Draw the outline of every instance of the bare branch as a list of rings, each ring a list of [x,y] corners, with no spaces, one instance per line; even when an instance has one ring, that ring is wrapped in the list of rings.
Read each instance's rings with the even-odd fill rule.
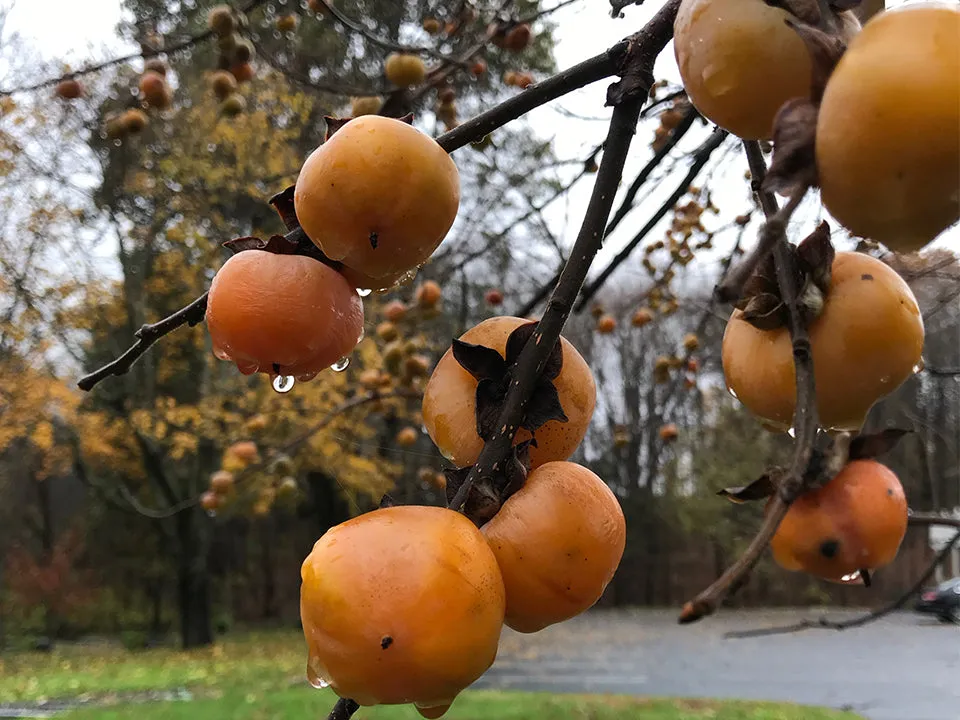
[[[188,305],[162,320],[152,324],[145,324],[135,334],[138,340],[129,349],[116,359],[80,379],[77,384],[83,391],[88,391],[105,378],[111,376],[121,376],[128,372],[136,360],[144,354],[157,340],[183,325],[195,326],[203,321],[206,309],[208,293],[204,293]]]
[[[925,570],[913,584],[897,598],[885,605],[855,618],[839,621],[824,617],[814,620],[806,620],[792,625],[731,632],[724,635],[728,638],[745,638],[792,633],[814,628],[835,630],[840,631],[869,624],[901,608],[929,582],[938,568],[947,558],[960,540],[960,529],[934,557]],[[952,518],[953,522],[943,522],[941,523],[960,528],[960,518]],[[934,518],[932,524],[940,524],[944,518]]]
[[[727,131],[717,128],[693,155],[693,161],[687,173],[674,191],[661,205],[641,229],[596,277],[584,289],[581,297],[575,308],[576,312],[581,312],[613,273],[632,253],[644,239],[670,211],[687,191],[709,160],[713,152],[721,145],[728,135]]]
[[[678,620],[682,623],[693,622],[714,612],[733,587],[738,586],[759,560],[793,501],[806,489],[806,476],[810,466],[819,423],[818,418],[812,355],[809,336],[798,305],[798,290],[794,274],[793,260],[785,233],[786,223],[776,223],[780,230],[772,249],[776,261],[778,282],[782,298],[788,309],[788,327],[792,341],[797,393],[794,420],[796,437],[793,460],[757,533],[744,553],[720,578],[683,607]],[[778,214],[776,198],[760,188],[767,169],[759,145],[754,141],[745,141],[744,146],[760,201],[768,220]]]
[[[214,37],[214,32],[208,29],[171,46],[156,49],[144,48],[139,52],[118,57],[77,70],[54,78],[50,78],[33,84],[5,90],[0,90],[0,97],[10,96],[17,93],[33,91],[53,86],[65,79],[80,77],[96,73],[108,68],[137,59],[147,59],[164,54],[171,56],[189,49]],[[267,0],[251,0],[241,8],[239,12],[248,13],[264,4]]]
[[[352,716],[360,707],[356,701],[348,698],[340,698],[336,703],[328,716],[327,720],[349,720]]]

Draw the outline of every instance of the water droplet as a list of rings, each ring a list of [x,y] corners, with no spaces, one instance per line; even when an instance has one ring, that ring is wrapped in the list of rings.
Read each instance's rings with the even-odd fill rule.
[[[733,388],[728,386],[727,390],[730,395],[735,399],[739,399],[737,394]]]
[[[924,370],[925,366],[925,362],[922,356],[917,364],[913,368],[913,373],[918,373]]]
[[[272,386],[275,391],[279,393],[288,393],[294,386],[296,381],[293,376],[276,375],[273,380]]]
[[[792,438],[796,438],[796,431],[794,427],[791,427],[787,430],[787,434]]]
[[[329,687],[330,683],[319,671],[319,659],[311,656],[308,660],[306,670],[306,677],[311,686],[317,689],[323,689]]]
[[[217,147],[217,145],[213,143],[208,143],[207,147],[207,151],[212,153],[216,151]]]
[[[341,372],[347,369],[349,365],[350,361],[347,356],[342,357],[332,365],[331,364],[331,369],[336,372]]]
[[[860,571],[858,570],[853,573],[841,576],[841,582],[854,582],[860,578]]]
[[[207,516],[211,518],[216,518],[217,514],[215,510],[207,510],[206,512]]]
[[[370,295],[372,291],[371,289],[361,288],[357,288],[357,294],[361,297],[366,297]]]
[[[365,336],[365,328],[361,327],[359,335],[356,342],[358,344],[364,340]]]

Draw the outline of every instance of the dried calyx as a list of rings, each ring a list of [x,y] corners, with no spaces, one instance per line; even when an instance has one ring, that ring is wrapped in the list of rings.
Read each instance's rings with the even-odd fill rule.
[[[843,433],[835,437],[827,448],[814,448],[814,454],[804,478],[804,487],[811,489],[824,486],[831,481],[848,462],[855,460],[873,459],[893,449],[903,437],[912,431],[898,428],[889,428],[879,432],[852,436],[848,433]],[[781,467],[771,467],[761,477],[745,486],[725,488],[716,493],[737,504],[753,501],[765,500],[778,492],[787,472]]]
[[[452,353],[457,362],[477,380],[476,399],[477,434],[486,441],[503,428],[497,427],[514,375],[517,361],[524,347],[536,330],[537,322],[530,322],[516,328],[508,337],[503,357],[496,349],[453,340]],[[508,498],[523,486],[530,467],[529,449],[537,446],[535,437],[514,445],[509,456],[472,484],[463,507],[464,514],[479,527],[492,518]],[[520,428],[533,434],[548,421],[568,422],[553,381],[560,375],[563,364],[562,344],[558,341],[546,362],[525,410]],[[445,469],[447,500],[451,502],[471,472],[472,467]]]
[[[850,9],[860,4],[859,0],[777,0],[770,3],[784,9],[795,18],[786,20],[787,25],[796,32],[804,43],[810,55],[812,72],[809,96],[790,99],[780,108],[774,121],[773,137],[775,150],[772,163],[764,182],[764,189],[787,194],[818,185],[815,157],[815,136],[819,107],[827,82],[845,50],[847,41],[859,30],[859,24]]]
[[[796,274],[795,281],[798,288],[798,306],[806,323],[812,322],[822,311],[831,284],[831,270],[835,254],[830,238],[830,227],[823,221],[814,231],[797,246],[789,245],[793,259],[792,266]],[[774,256],[770,253],[744,285],[743,295],[735,306],[743,312],[743,319],[760,330],[773,330],[786,327],[789,319],[789,311],[781,295]]]

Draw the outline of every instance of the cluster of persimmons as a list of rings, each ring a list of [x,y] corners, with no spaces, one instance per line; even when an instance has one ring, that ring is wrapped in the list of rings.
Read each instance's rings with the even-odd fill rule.
[[[413,703],[424,717],[437,717],[494,662],[503,625],[529,633],[580,614],[597,601],[619,565],[625,542],[625,521],[615,495],[595,473],[568,460],[585,436],[597,398],[592,372],[574,346],[560,337],[516,434],[514,455],[498,462],[491,474],[514,469],[507,482],[477,478],[488,495],[485,513],[470,513],[470,499],[460,507],[389,506],[333,527],[319,539],[302,566],[301,615],[309,651],[308,678],[364,705]],[[813,112],[815,180],[827,209],[850,231],[903,252],[921,248],[958,219],[957,172],[960,162],[960,77],[957,73],[960,12],[956,6],[916,5],[879,15],[862,30],[850,12],[810,0],[790,4],[802,17],[758,0],[683,0],[675,24],[676,54],[688,99],[703,116],[745,139],[773,139],[791,100],[805,98]],[[303,254],[295,242],[242,246],[219,270],[209,290],[206,319],[216,357],[234,362],[241,372],[309,380],[353,351],[363,334],[364,309],[359,290],[386,290],[410,278],[437,248],[456,220],[460,194],[458,169],[438,143],[406,122],[376,115],[380,98],[356,98],[353,118],[338,128],[303,164],[293,196],[296,221],[319,252]],[[803,313],[810,335],[820,424],[826,431],[858,431],[872,405],[902,384],[920,363],[924,332],[918,304],[909,287],[888,265],[863,253],[835,253],[822,227],[796,250]],[[906,531],[907,504],[896,475],[872,459],[857,458],[792,505],[771,544],[779,564],[842,583],[893,560]],[[503,315],[483,322],[461,336],[441,358],[423,388],[422,419],[429,436],[458,472],[470,472],[490,439],[514,381],[515,362],[532,330],[528,320]],[[786,303],[769,261],[750,279],[725,330],[722,351],[723,372],[729,390],[771,430],[789,429],[797,404],[794,359]],[[203,502],[211,510],[233,488],[234,472],[257,461],[257,446],[242,442],[231,447]],[[386,76],[400,88],[423,83],[427,71],[419,57],[399,53],[387,59]],[[846,47],[820,90],[815,90],[820,59],[807,46],[810,31]],[[691,334],[683,339],[684,356],[664,357],[656,373],[684,372],[692,382],[699,339]],[[239,60],[233,15],[210,16],[210,25],[232,62]],[[144,100],[159,107],[170,97],[161,72],[153,66],[140,81]],[[392,344],[406,307],[391,303],[377,339]],[[492,36],[503,47],[523,49],[531,41],[528,25]],[[433,308],[441,298],[439,286],[423,283],[416,304]],[[416,354],[396,361],[422,377],[430,369]],[[686,265],[696,248],[678,241],[675,260]],[[701,204],[681,212],[691,229],[699,222]],[[641,328],[655,317],[645,306],[630,321]],[[236,84],[224,79],[213,91],[228,100]],[[612,333],[616,323],[600,310],[597,329]],[[370,372],[360,382],[374,392],[384,379]],[[410,427],[398,445],[416,443],[418,433]],[[675,425],[659,431],[664,442],[678,437]],[[680,108],[672,108],[665,132],[679,121]],[[499,290],[485,296],[492,307],[504,301]],[[439,34],[440,22],[427,19],[423,29]],[[80,94],[73,86],[58,90],[66,98]]]

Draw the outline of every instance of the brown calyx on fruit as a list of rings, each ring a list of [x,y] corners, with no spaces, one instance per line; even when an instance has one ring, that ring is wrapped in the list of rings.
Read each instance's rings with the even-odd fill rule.
[[[497,350],[481,345],[476,345],[454,339],[452,343],[453,356],[461,366],[477,380],[476,405],[477,434],[484,440],[489,440],[497,431],[497,423],[503,408],[518,358],[523,348],[536,329],[538,323],[532,322],[516,327],[507,340],[505,358]],[[562,345],[558,342],[549,356],[540,378],[526,407],[525,415],[520,427],[533,433],[550,420],[567,421],[553,380],[559,375],[563,364]]]
[[[531,446],[536,447],[536,440],[532,439],[519,443],[512,447],[510,456],[490,474],[483,477],[472,485],[462,508],[462,513],[476,525],[480,527],[493,518],[508,498],[522,488],[530,471],[530,462],[529,451]],[[443,471],[446,481],[445,492],[448,503],[452,502],[472,470],[472,465],[464,468],[448,468]]]
[[[807,324],[820,315],[831,281],[831,269],[835,254],[830,238],[830,227],[823,221],[814,231],[797,246],[790,245],[790,251],[794,258],[793,266],[797,275],[795,280],[799,289],[798,302]],[[760,330],[772,330],[787,326],[789,311],[781,295],[774,258],[771,253],[761,264],[745,284],[743,294],[735,306],[743,312],[743,319]]]

